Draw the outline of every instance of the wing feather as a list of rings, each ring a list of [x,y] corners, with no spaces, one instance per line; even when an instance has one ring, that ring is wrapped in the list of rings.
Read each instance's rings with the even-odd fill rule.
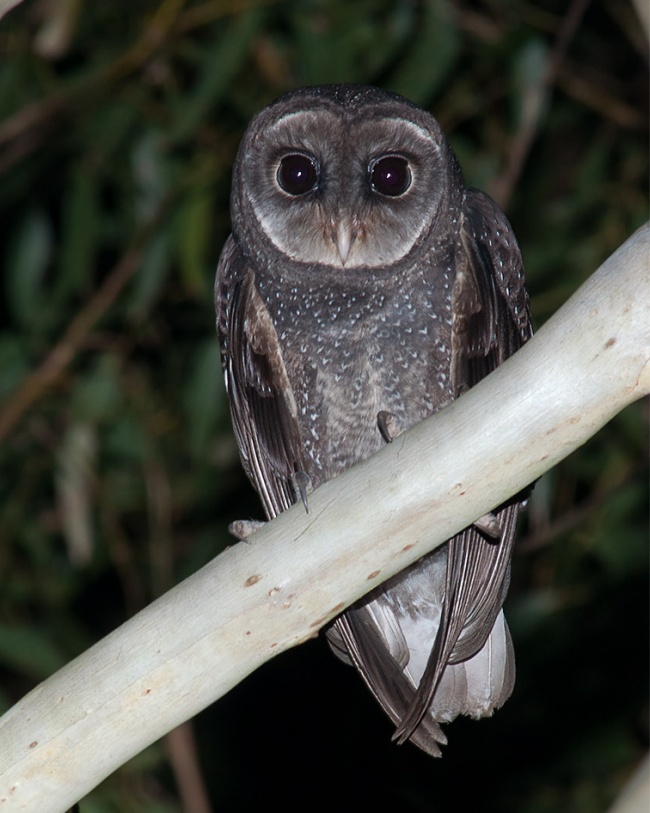
[[[330,643],[334,648],[333,637],[339,635],[350,660],[357,668],[374,697],[394,724],[398,726],[407,712],[413,696],[414,687],[396,660],[386,657],[387,642],[382,638],[376,625],[369,615],[369,607],[365,606],[345,613],[334,622],[334,627],[327,632]],[[432,756],[441,756],[440,745],[447,744],[447,739],[440,725],[431,717],[426,717],[410,737],[413,743]]]
[[[292,477],[304,468],[296,405],[273,322],[254,284],[254,277],[231,236],[222,253],[217,272],[216,289],[217,329],[220,341],[223,370],[229,399],[233,425],[245,471],[261,497],[266,514],[270,519],[285,510],[296,500],[292,485]]]

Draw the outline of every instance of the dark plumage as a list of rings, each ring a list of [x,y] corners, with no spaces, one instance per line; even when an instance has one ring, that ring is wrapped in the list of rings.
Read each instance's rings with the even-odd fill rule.
[[[465,187],[457,160],[434,118],[401,97],[372,88],[343,85],[304,89],[282,97],[255,117],[244,136],[234,168],[232,204],[233,233],[223,249],[216,280],[217,325],[232,416],[243,464],[271,519],[305,494],[307,484],[315,487],[375,452],[394,436],[452,401],[511,355],[531,334],[520,252],[505,216],[485,194]],[[397,727],[397,734],[436,756],[446,739],[439,724],[462,714],[481,718],[506,701],[514,683],[514,655],[501,609],[507,588],[518,504],[498,508],[491,520],[474,525],[355,604],[335,621],[327,634],[335,653],[355,666]]]

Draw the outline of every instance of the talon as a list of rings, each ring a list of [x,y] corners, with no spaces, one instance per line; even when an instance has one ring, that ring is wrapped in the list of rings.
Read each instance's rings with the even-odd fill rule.
[[[228,527],[229,532],[240,541],[244,541],[267,523],[263,521],[249,520],[238,520],[231,523]]]
[[[490,512],[477,519],[472,525],[477,529],[495,540],[500,540],[502,533],[502,528],[495,514]]]
[[[383,410],[377,413],[377,420],[379,431],[386,442],[389,443],[401,433],[396,416],[392,413]]]
[[[296,496],[300,497],[306,512],[309,513],[308,500],[308,493],[313,490],[312,486],[311,479],[307,473],[299,470],[292,475],[292,482]]]

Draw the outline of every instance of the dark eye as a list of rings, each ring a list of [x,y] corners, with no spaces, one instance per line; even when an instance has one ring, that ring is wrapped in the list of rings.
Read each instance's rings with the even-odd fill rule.
[[[297,196],[307,193],[317,186],[319,178],[319,169],[318,164],[314,158],[303,154],[291,154],[283,157],[280,162],[277,173],[277,179],[280,186],[288,195]]]
[[[408,162],[404,157],[391,155],[379,158],[372,162],[369,167],[370,179],[373,190],[383,195],[394,197],[404,194],[411,184],[411,175]]]

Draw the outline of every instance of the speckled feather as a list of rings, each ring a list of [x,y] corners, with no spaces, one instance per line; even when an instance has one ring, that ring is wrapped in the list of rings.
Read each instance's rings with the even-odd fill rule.
[[[485,194],[465,187],[454,155],[433,117],[399,97],[369,87],[327,86],[290,93],[264,110],[251,124],[240,147],[233,178],[233,232],[220,257],[215,294],[224,373],[243,465],[271,519],[296,501],[295,475],[305,473],[315,487],[378,450],[385,442],[378,426],[378,412],[388,412],[401,432],[450,402],[512,354],[531,335],[520,253],[506,217]],[[355,666],[397,727],[396,739],[408,739],[435,756],[446,739],[439,725],[462,713],[480,717],[500,706],[510,694],[515,676],[512,646],[501,609],[507,588],[517,506],[515,502],[495,512],[503,532],[496,543],[471,526],[439,549],[372,592],[338,618],[327,633],[334,652]],[[412,188],[400,199],[372,196],[364,185],[367,164],[376,153],[407,154],[413,174]],[[315,193],[292,200],[276,186],[278,158],[290,151],[316,155],[321,182]],[[346,264],[339,260],[331,234],[338,220],[347,218],[356,237]]]

